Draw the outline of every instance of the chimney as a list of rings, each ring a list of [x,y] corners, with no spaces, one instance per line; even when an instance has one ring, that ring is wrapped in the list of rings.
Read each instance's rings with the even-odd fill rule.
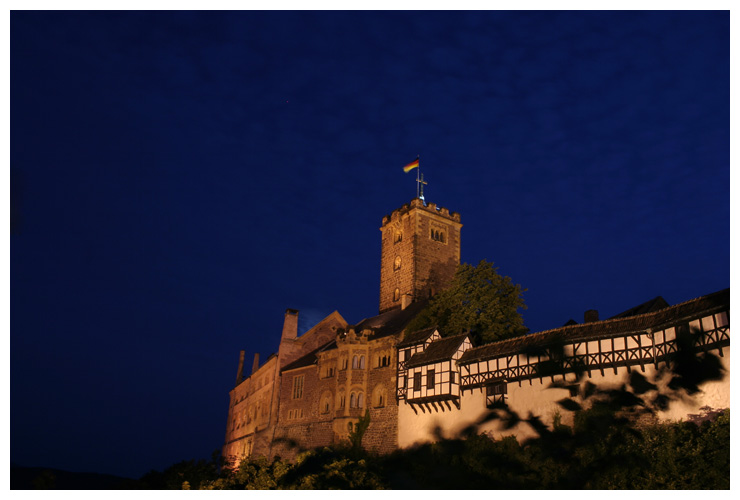
[[[588,323],[597,322],[599,321],[599,317],[598,312],[597,310],[592,309],[590,310],[585,311],[584,316],[584,323]]]
[[[253,363],[251,374],[253,374],[258,370],[259,366],[259,353],[255,353]]]
[[[243,367],[244,363],[245,351],[241,350],[240,353],[238,368],[238,370],[236,380],[236,386],[237,386],[242,382],[243,378]]]
[[[401,309],[403,310],[409,306],[412,302],[412,296],[409,294],[403,294],[401,298]]]
[[[282,339],[297,339],[298,321],[298,315],[299,311],[292,309],[287,309],[285,315],[284,324],[282,334]]]

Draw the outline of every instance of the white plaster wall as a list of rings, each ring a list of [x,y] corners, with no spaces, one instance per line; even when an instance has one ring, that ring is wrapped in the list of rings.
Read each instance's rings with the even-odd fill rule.
[[[459,411],[453,406],[453,411],[423,413],[417,407],[418,415],[403,401],[399,404],[398,446],[402,448],[408,447],[420,442],[434,441],[434,429],[440,427],[444,437],[455,437],[464,428],[477,421],[487,413],[485,392],[477,389],[473,391],[466,391],[461,399],[461,407]],[[541,419],[544,424],[551,425],[554,415],[559,412],[562,423],[570,425],[574,414],[559,407],[557,401],[569,396],[567,389],[549,389],[550,379],[527,381],[508,384],[507,400],[509,407],[521,417],[526,419],[530,412]],[[661,420],[685,420],[689,414],[699,414],[701,406],[708,406],[717,409],[730,407],[730,350],[728,346],[723,351],[724,356],[719,358],[726,371],[724,380],[704,384],[701,388],[702,392],[694,398],[672,404],[667,412],[662,412],[658,415]],[[613,369],[605,370],[603,377],[599,370],[592,370],[590,379],[586,379],[602,388],[618,386],[626,382],[629,376],[626,367],[621,367],[615,375]],[[520,424],[515,428],[504,430],[499,422],[493,421],[480,426],[479,432],[487,432],[497,439],[503,436],[515,434],[520,441],[535,434],[527,424]],[[644,374],[638,366],[632,368],[650,380],[655,373],[654,365],[646,365]],[[567,380],[573,381],[575,377],[571,374]]]

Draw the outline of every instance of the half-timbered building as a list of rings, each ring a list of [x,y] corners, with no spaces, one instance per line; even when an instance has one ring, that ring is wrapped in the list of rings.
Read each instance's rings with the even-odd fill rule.
[[[457,363],[465,351],[473,347],[467,334],[455,336],[437,339],[431,342],[422,350],[413,355],[406,364],[404,378],[410,382],[405,388],[403,400],[415,412],[419,411],[424,412],[451,411],[453,406],[459,409],[460,405],[460,375]]]
[[[700,413],[702,407],[729,408],[730,332],[729,326],[730,304],[728,289],[673,306],[647,307],[643,305],[604,321],[589,321],[467,349],[457,361],[460,377],[460,405],[457,410],[445,414],[421,415],[406,404],[399,407],[399,445],[404,446],[435,438],[440,429],[450,436],[481,420],[490,408],[500,401],[522,416],[535,415],[550,424],[556,416],[567,424],[573,415],[559,407],[557,402],[578,392],[578,383],[590,382],[600,387],[617,387],[628,383],[630,371],[636,370],[648,377],[656,376],[669,357],[677,352],[679,339],[689,339],[689,348],[698,353],[709,352],[716,356],[727,375],[723,379],[705,382],[693,397],[686,394],[655,416],[659,419],[685,419],[688,415]],[[522,438],[532,435],[532,431],[525,423],[510,429],[492,420],[479,429],[497,435],[514,434]],[[568,388],[552,387],[554,381],[568,381],[574,383]],[[443,339],[428,345],[427,352],[431,351]]]

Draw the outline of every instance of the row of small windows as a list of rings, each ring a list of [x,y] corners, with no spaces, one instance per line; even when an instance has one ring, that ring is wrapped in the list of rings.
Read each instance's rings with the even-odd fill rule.
[[[439,241],[443,243],[445,242],[445,235],[444,231],[442,231],[431,229],[430,232],[430,238],[435,241]]]
[[[430,368],[427,373],[426,385],[427,389],[433,389],[435,385],[435,370]],[[421,378],[423,373],[419,372],[414,373],[413,386],[413,390],[417,391],[421,390],[422,386]]]
[[[434,389],[436,381],[436,374],[434,369],[428,369],[426,376],[426,389]],[[413,376],[413,391],[420,391],[422,388],[422,372],[416,372]],[[453,371],[449,373],[449,379],[450,383],[455,384],[456,382],[456,373]],[[406,378],[405,383],[408,390],[408,383],[410,379]]]
[[[365,369],[366,363],[364,355],[355,355],[352,359],[352,369]],[[390,366],[391,359],[390,355],[385,355],[377,357],[376,368]],[[335,368],[333,366],[324,368],[322,378],[328,378],[333,377],[336,373]],[[348,359],[344,358],[340,362],[342,371],[347,370],[349,365]],[[294,389],[296,389],[296,382],[294,378]],[[294,396],[294,400],[300,398],[300,396]],[[302,388],[298,391],[302,390]]]
[[[391,359],[390,355],[386,355],[384,356],[380,356],[378,357],[376,367],[383,367],[390,366]]]
[[[349,409],[359,409],[364,408],[365,404],[364,392],[358,392],[352,391],[349,396]],[[385,391],[380,385],[375,391],[373,398],[376,408],[385,407],[386,399]],[[331,410],[331,394],[327,392],[321,399],[320,408],[321,414],[328,414]],[[288,419],[290,420],[303,417],[303,409],[295,409],[288,412]],[[344,393],[340,393],[338,397],[338,409],[345,409],[346,405],[346,397]]]
[[[436,241],[445,242],[445,231],[436,230],[432,228],[430,231],[430,239]],[[396,231],[394,234],[394,244],[400,243],[402,241],[403,235],[401,231]]]
[[[288,420],[292,420],[304,417],[303,409],[295,409],[293,410],[289,410],[288,415]]]
[[[356,354],[353,358],[352,363],[352,369],[364,369],[365,367],[365,356],[359,356],[359,358]]]
[[[232,430],[248,424],[260,417],[265,417],[265,408],[261,404],[261,402],[257,402],[256,405],[252,406],[233,415],[232,426]]]

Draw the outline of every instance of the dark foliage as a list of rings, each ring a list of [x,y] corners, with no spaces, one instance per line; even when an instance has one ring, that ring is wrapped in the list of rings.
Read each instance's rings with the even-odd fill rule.
[[[475,344],[479,345],[522,335],[528,332],[519,310],[526,308],[521,294],[527,290],[512,283],[511,278],[499,275],[492,263],[482,260],[476,267],[466,263],[459,265],[451,284],[432,298],[428,305],[407,327],[407,331],[417,331],[436,325],[443,335],[454,335],[464,332],[469,332]]]

